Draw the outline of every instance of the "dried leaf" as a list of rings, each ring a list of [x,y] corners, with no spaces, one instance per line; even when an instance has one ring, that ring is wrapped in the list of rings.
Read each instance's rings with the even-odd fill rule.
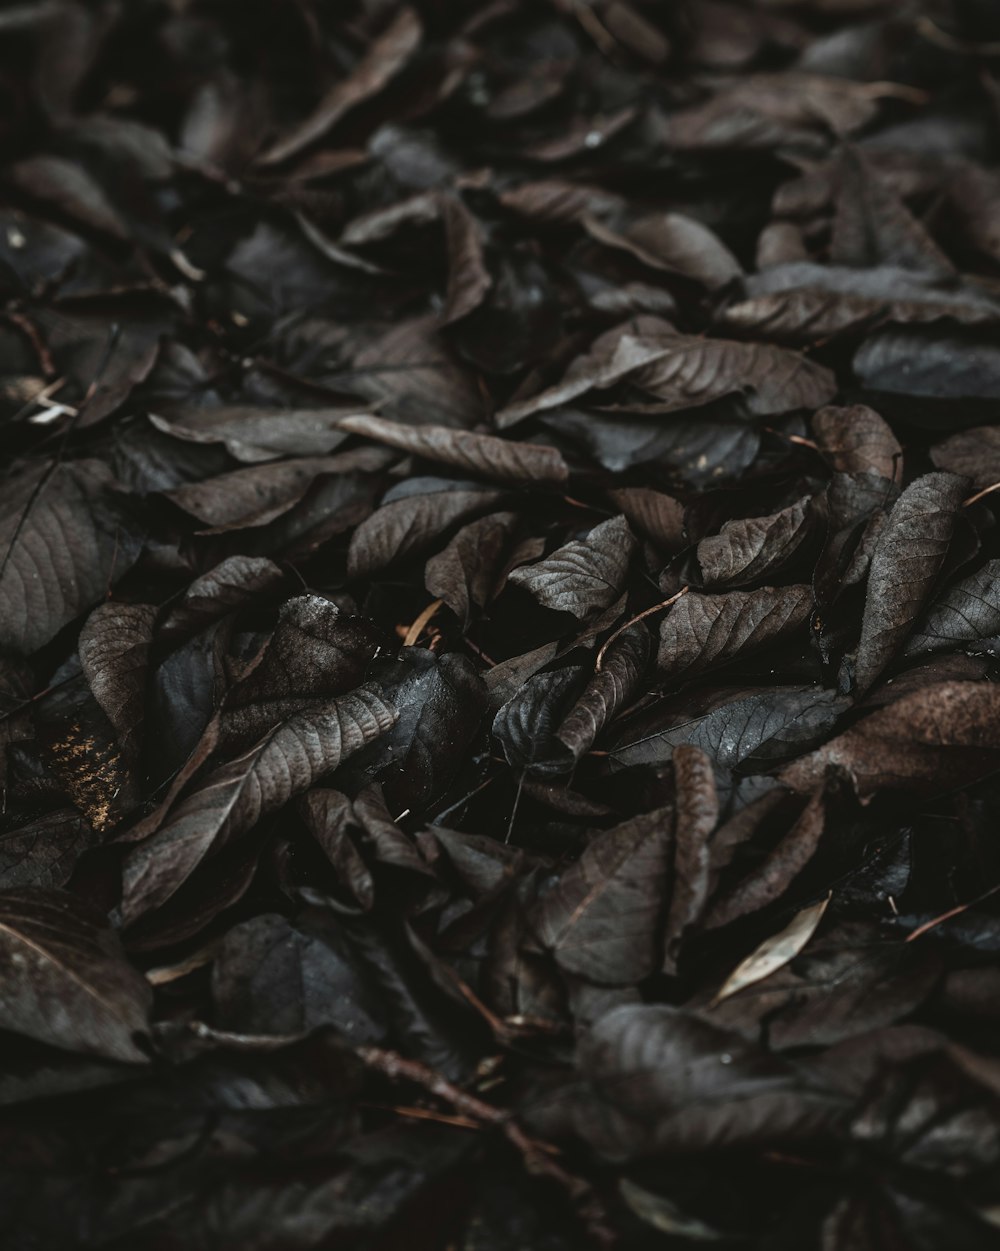
[[[743,961],[734,969],[715,996],[714,1003],[719,1003],[755,983],[763,980],[794,959],[806,946],[816,931],[832,897],[832,893],[823,900],[799,912],[784,930],[764,941]]]
[[[575,540],[561,547],[538,563],[514,570],[508,580],[511,585],[522,587],[546,608],[571,613],[580,620],[610,606],[620,595],[636,543],[624,517],[616,517],[599,524],[582,540]]]

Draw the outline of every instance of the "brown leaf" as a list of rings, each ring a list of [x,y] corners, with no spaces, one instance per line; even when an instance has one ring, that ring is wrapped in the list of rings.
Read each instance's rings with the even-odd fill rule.
[[[258,158],[259,163],[266,166],[281,163],[324,136],[349,110],[378,93],[395,77],[411,58],[421,42],[423,30],[419,17],[412,8],[403,7],[380,37],[374,40],[364,56],[351,73],[333,85],[311,114],[263,152]]]
[[[430,460],[453,466],[467,472],[498,481],[556,483],[566,482],[570,470],[561,454],[554,448],[539,444],[521,443],[472,432],[432,425],[411,426],[372,416],[363,415],[344,418],[339,427],[350,433],[364,437]]]
[[[631,985],[655,970],[658,962],[670,860],[671,831],[669,810],[658,810],[601,834],[588,846],[578,862],[563,873],[558,881],[540,900],[534,916],[534,927],[543,946],[552,952],[560,967],[602,985]]]
[[[1000,764],[1000,698],[993,684],[974,682],[947,682],[923,688],[869,715],[819,749],[785,767],[779,775],[780,780],[797,791],[811,791],[821,783],[829,766],[845,770],[862,799],[879,790],[908,790],[916,794],[934,793],[964,785],[995,770]]]
[[[568,612],[582,619],[613,604],[621,592],[636,543],[624,517],[616,517],[599,524],[583,539],[567,543],[536,564],[520,567],[511,573],[508,582],[525,590],[545,607],[558,611]]]
[[[720,595],[686,594],[673,606],[661,624],[657,667],[663,675],[687,675],[727,661],[788,635],[804,624],[812,608],[812,594],[809,586],[797,585],[777,588],[765,587],[751,591],[733,591]]]
[[[854,663],[854,687],[858,693],[866,692],[901,648],[928,597],[944,561],[957,521],[959,508],[968,489],[968,481],[952,474],[934,473],[924,475],[906,488],[894,505],[876,543],[871,559],[861,636]]]
[[[698,920],[707,902],[710,887],[712,862],[710,840],[719,816],[719,804],[711,758],[697,747],[682,743],[673,752],[672,761],[677,795],[670,902],[666,922],[666,950],[663,968],[667,974],[676,974],[678,956],[685,931]]]
[[[142,975],[128,964],[117,938],[99,912],[68,893],[35,887],[0,892],[0,959],[5,967],[0,1002],[5,1029],[53,1046],[128,1063],[145,1063],[149,1056],[137,1045],[136,1036],[146,1031],[153,994]]]
[[[213,771],[193,793],[181,801],[158,831],[130,851],[123,867],[123,915],[129,924],[150,910],[161,907],[176,893],[206,857],[219,852],[232,840],[252,828],[263,816],[283,806],[294,796],[307,790],[318,778],[335,770],[343,760],[391,728],[399,715],[373,687],[363,687],[354,692],[299,713],[279,725],[240,758]]]

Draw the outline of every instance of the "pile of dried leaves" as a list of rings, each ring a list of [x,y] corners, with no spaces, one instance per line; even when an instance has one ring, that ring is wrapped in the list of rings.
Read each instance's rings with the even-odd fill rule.
[[[721,1244],[779,1251],[988,1251],[1000,1224],[1000,534],[1000,9],[984,0],[37,0],[0,10],[0,417],[5,457],[0,509],[0,1163],[0,1243],[10,1251],[285,1251],[337,1247],[510,1251]]]

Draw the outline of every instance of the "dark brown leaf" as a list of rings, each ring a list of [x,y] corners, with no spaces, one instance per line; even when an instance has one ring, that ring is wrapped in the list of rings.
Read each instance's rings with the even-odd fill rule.
[[[312,710],[301,712],[276,727],[245,755],[209,774],[202,785],[180,802],[157,832],[130,852],[124,866],[124,916],[131,923],[150,910],[160,907],[179,889],[206,856],[218,853],[233,839],[248,831],[263,817],[307,789],[322,776],[333,772],[343,760],[391,728],[399,715],[374,688],[361,688],[352,694],[336,698]]]
[[[734,591],[715,596],[692,593],[683,596],[670,610],[661,623],[657,664],[662,675],[686,676],[714,665],[718,665],[791,634],[806,622],[812,607],[812,594],[808,586],[798,585],[778,588],[765,587],[752,591]]]
[[[384,504],[353,532],[348,555],[348,574],[353,579],[366,578],[388,565],[425,550],[444,537],[452,526],[493,510],[504,499],[500,492],[452,489],[447,491],[434,491],[413,495]]]
[[[711,880],[712,857],[709,844],[719,816],[719,804],[711,758],[697,747],[681,743],[674,752],[672,759],[676,792],[676,813],[673,849],[673,867],[671,893],[666,926],[667,938],[664,971],[673,975],[677,970],[677,959],[685,931],[698,920],[707,902]]]
[[[552,952],[560,967],[604,986],[629,986],[655,970],[660,956],[670,866],[671,820],[670,810],[658,810],[601,834],[588,847],[578,862],[562,874],[557,884],[541,897],[532,922],[543,946]]]
[[[988,683],[952,682],[926,687],[868,715],[851,728],[822,747],[785,768],[779,777],[795,790],[810,790],[821,783],[830,765],[845,770],[862,798],[880,789],[929,793],[966,784],[995,770],[1000,763],[997,747],[1000,724],[1000,700],[995,687]]]
[[[649,633],[640,625],[624,632],[615,639],[604,654],[600,671],[595,672],[556,732],[556,737],[572,754],[575,759],[580,759],[591,747],[604,727],[638,695],[648,664],[651,648]]]
[[[413,9],[404,6],[379,38],[375,40],[351,73],[333,85],[310,116],[269,147],[257,160],[265,166],[282,162],[321,138],[351,109],[382,90],[410,59],[419,45],[423,32],[419,17]]]
[[[81,632],[78,647],[81,665],[91,691],[111,723],[126,756],[134,760],[141,746],[148,665],[156,609],[152,605],[107,603],[99,606],[90,614]]]
[[[582,619],[613,604],[621,592],[636,543],[624,517],[616,517],[599,524],[582,540],[573,540],[536,564],[515,569],[508,579],[510,584],[523,588],[546,608],[569,613]]]
[[[60,1048],[132,1063],[144,1063],[149,1055],[137,1045],[137,1036],[146,1032],[153,993],[142,975],[128,964],[116,936],[99,913],[67,893],[33,886],[0,892],[0,959],[3,963],[2,1020],[5,1029]]]
[[[809,498],[805,497],[796,503],[770,516],[729,521],[724,524],[719,534],[701,540],[697,545],[696,554],[704,585],[714,590],[747,586],[764,579],[793,559],[809,535]]]
[[[411,426],[363,415],[344,418],[339,425],[341,429],[434,461],[450,465],[467,472],[494,480],[520,482],[562,483],[569,478],[569,469],[562,456],[556,449],[542,445],[515,442],[481,434],[432,425]]]
[[[141,540],[108,468],[97,460],[82,460],[28,473],[17,480],[0,504],[0,646],[29,655],[106,594],[112,584],[126,573],[140,552]]]
[[[969,482],[955,475],[940,473],[924,475],[905,490],[894,505],[872,553],[861,636],[853,664],[853,686],[860,693],[866,692],[897,653],[928,598],[945,558]]]

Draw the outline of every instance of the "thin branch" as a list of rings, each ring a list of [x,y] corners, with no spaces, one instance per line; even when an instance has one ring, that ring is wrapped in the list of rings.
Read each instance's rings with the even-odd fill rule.
[[[534,1175],[547,1178],[560,1186],[574,1203],[593,1241],[602,1248],[611,1248],[618,1241],[602,1202],[588,1181],[569,1172],[554,1158],[556,1151],[551,1145],[534,1140],[520,1127],[507,1110],[496,1107],[463,1090],[423,1063],[407,1059],[394,1051],[373,1047],[360,1047],[355,1052],[365,1067],[394,1082],[407,1081],[422,1088],[429,1094],[449,1104],[463,1117],[482,1125],[497,1128],[521,1156],[528,1171]]]
[[[428,623],[443,605],[443,599],[436,599],[429,604],[412,623],[406,633],[403,640],[403,646],[413,646],[418,640]]]
[[[666,600],[643,611],[619,627],[605,642],[598,653],[595,663],[595,673],[600,673],[604,657],[610,646],[619,636],[641,620],[669,608],[690,590],[690,586],[686,585],[671,597]]]
[[[969,497],[963,501],[962,506],[967,507],[977,502],[981,499],[999,490],[1000,490],[1000,482],[992,484]]]
[[[924,923],[907,936],[906,943],[912,942],[949,919],[961,914],[1000,891],[1000,883],[978,897],[964,904],[958,905],[938,916]]]

